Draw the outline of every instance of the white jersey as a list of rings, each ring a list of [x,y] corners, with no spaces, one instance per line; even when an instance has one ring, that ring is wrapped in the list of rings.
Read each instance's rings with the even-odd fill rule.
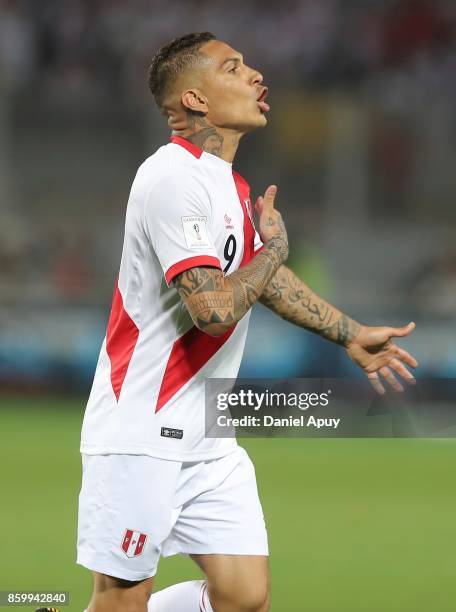
[[[183,138],[174,136],[171,143],[162,147],[141,165],[134,180],[128,202],[123,250],[106,336],[102,345],[82,428],[81,452],[88,454],[122,453],[147,455],[179,461],[197,461],[220,457],[236,449],[235,439],[205,438],[205,378],[236,378],[244,349],[250,312],[221,337],[213,337],[200,331],[194,324],[177,291],[170,283],[177,274],[197,266],[214,266],[229,274],[248,263],[262,245],[253,225],[248,183],[227,162],[202,150]]]

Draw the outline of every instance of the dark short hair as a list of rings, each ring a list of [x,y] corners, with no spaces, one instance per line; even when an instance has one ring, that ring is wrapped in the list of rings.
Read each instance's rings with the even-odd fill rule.
[[[180,73],[191,65],[198,59],[200,47],[211,40],[216,38],[211,32],[202,32],[188,34],[173,40],[159,49],[153,58],[149,70],[148,83],[151,91],[159,108],[162,108],[164,100]]]

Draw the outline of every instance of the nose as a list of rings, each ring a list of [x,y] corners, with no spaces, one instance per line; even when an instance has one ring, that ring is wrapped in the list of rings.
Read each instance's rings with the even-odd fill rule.
[[[263,82],[263,75],[258,71],[254,69],[250,69],[252,70],[251,81],[251,83],[255,85],[260,84]]]

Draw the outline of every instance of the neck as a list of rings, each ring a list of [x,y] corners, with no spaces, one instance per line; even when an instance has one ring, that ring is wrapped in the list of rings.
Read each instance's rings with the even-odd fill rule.
[[[180,136],[185,138],[206,152],[215,155],[228,162],[232,163],[234,159],[242,134],[221,128],[217,128],[209,124],[203,116],[191,114],[187,126],[180,129],[173,129],[173,135]]]

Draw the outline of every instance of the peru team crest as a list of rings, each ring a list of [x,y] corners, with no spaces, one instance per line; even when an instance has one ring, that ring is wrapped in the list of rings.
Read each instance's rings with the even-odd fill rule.
[[[143,552],[145,544],[147,539],[147,535],[138,531],[126,529],[121,547],[123,551],[127,557],[131,558],[139,556]]]

